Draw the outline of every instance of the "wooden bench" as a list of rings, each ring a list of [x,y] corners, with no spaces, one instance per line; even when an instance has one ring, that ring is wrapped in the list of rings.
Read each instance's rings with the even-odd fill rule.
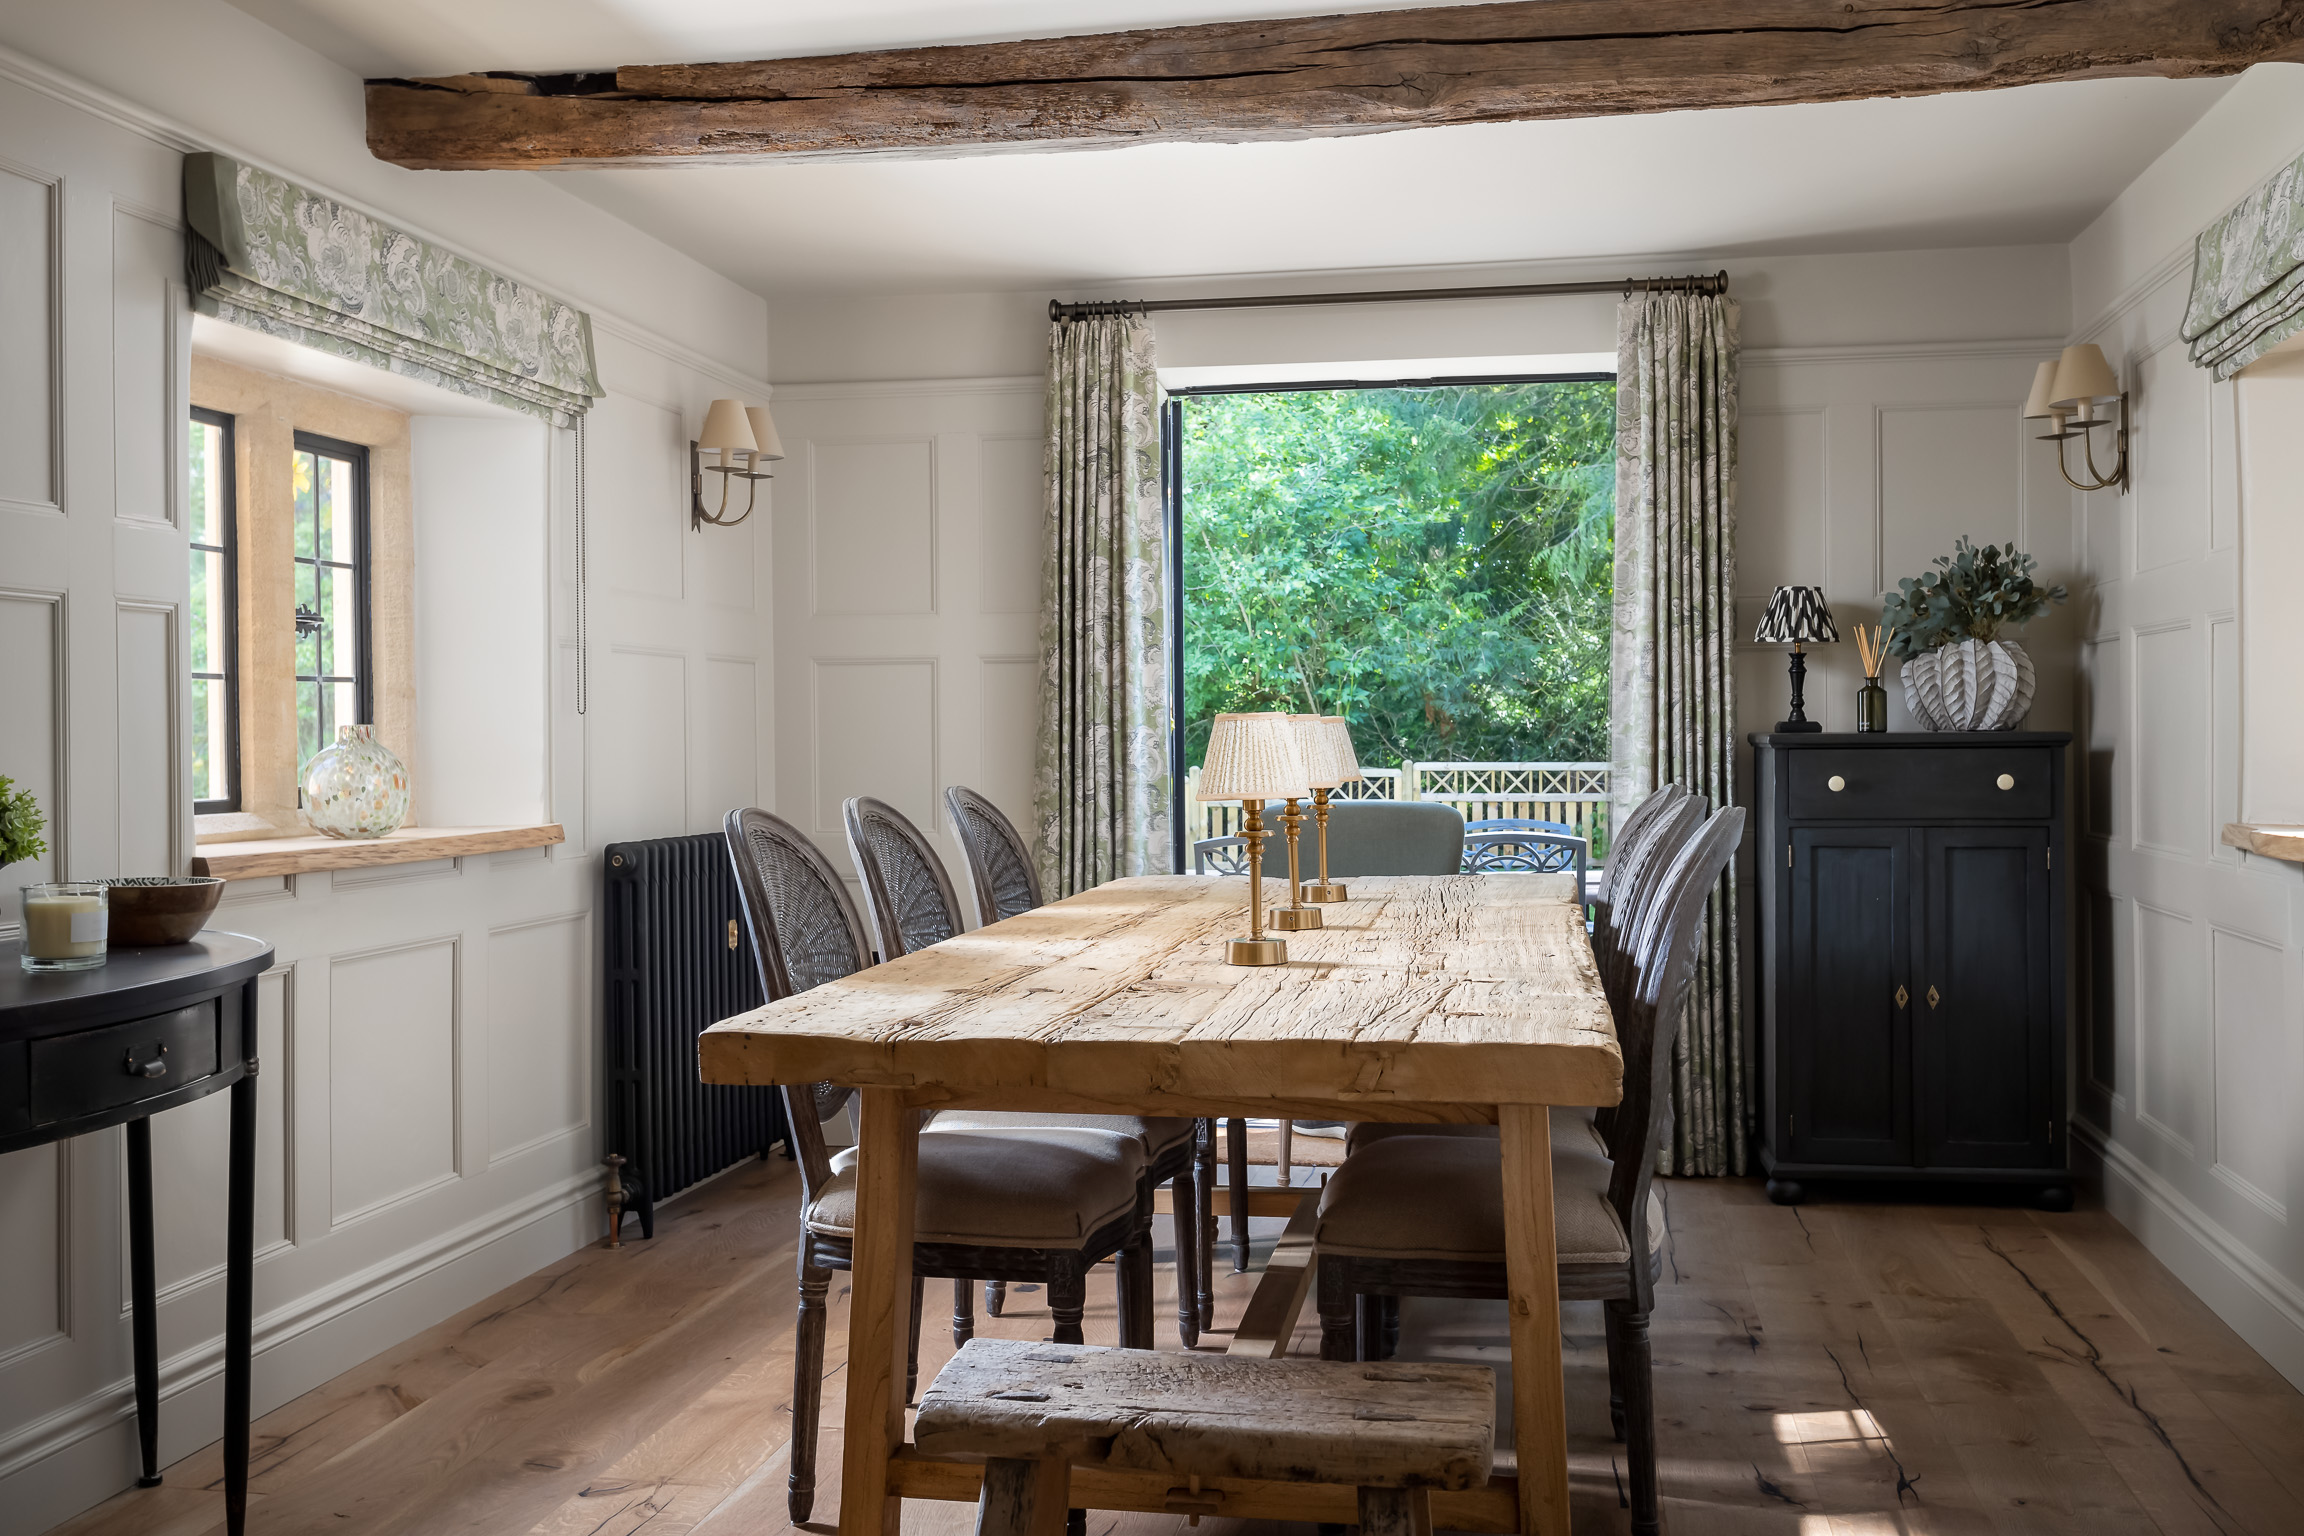
[[[1490,1477],[1495,1431],[1495,1380],[1487,1367],[1436,1364],[1291,1361],[974,1338],[946,1365],[920,1400],[914,1439],[923,1455],[986,1457],[978,1536],[1058,1536],[1065,1530],[1070,1467],[1162,1474],[1178,1480],[1169,1502],[1177,1513],[1213,1512],[1215,1499],[1199,1509],[1204,1481],[1227,1479],[1339,1484],[1358,1487],[1360,1520],[1365,1536],[1430,1536],[1429,1490],[1478,1487]]]

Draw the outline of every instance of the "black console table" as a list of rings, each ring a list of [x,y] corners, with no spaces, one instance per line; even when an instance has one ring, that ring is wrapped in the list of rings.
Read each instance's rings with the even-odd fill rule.
[[[1772,1199],[1791,1204],[1814,1182],[1833,1179],[2028,1184],[2047,1209],[2071,1208],[2065,1141],[2067,733],[1755,734],[1763,1120],[1760,1155]]]
[[[224,1456],[228,1532],[239,1536],[245,1526],[250,1417],[257,1009],[256,978],[272,964],[272,950],[258,939],[204,931],[184,946],[112,948],[107,965],[87,971],[33,974],[20,969],[20,941],[0,945],[0,1153],[123,1125],[126,1136],[136,1404],[142,1473],[138,1486],[157,1485],[158,1375],[150,1115],[230,1089]]]

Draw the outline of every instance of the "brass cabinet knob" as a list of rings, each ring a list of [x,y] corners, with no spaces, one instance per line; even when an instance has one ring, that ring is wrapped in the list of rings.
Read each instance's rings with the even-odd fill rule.
[[[1835,774],[1828,779],[1827,784],[1828,789],[1835,793],[1843,791],[1847,785],[1844,777]]]
[[[2001,773],[1996,780],[1997,787],[2003,791],[2013,790],[2016,782],[2013,775],[2006,773]]]

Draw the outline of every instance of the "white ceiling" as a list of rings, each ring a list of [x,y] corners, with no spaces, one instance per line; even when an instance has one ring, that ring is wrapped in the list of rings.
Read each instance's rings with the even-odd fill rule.
[[[1198,275],[1520,262],[1627,255],[1864,250],[2069,240],[2218,98],[2228,81],[2105,80],[1926,98],[1428,129],[1296,142],[985,154],[964,158],[551,172],[572,192],[636,224],[752,289],[772,296],[997,289],[1083,290],[1129,280]],[[603,67],[620,63],[743,58],[1118,29],[1315,9],[1257,0],[995,0],[963,6],[918,0],[437,0],[235,0],[244,9],[364,75]],[[1403,8],[1403,0],[1337,5],[1316,10]]]

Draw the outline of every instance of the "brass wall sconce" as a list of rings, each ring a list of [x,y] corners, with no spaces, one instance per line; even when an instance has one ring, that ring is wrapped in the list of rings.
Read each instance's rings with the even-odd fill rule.
[[[2058,359],[2041,363],[2022,415],[2026,420],[2049,420],[2052,429],[2038,439],[2055,443],[2060,474],[2073,489],[2091,491],[2117,486],[2123,494],[2129,489],[2129,396],[2120,386],[2100,347],[2093,343],[2066,347]],[[2109,471],[2098,469],[2094,454],[2094,432],[2100,428],[2112,428],[2113,464]],[[2068,464],[2066,443],[2074,439],[2082,441],[2087,480],[2076,478]],[[2098,407],[2117,404],[2117,417],[2098,415]]]
[[[699,438],[691,441],[691,530],[705,525],[736,526],[754,510],[758,482],[773,477],[765,466],[786,456],[766,406],[747,406],[735,399],[712,400]],[[723,477],[718,511],[706,511],[703,492],[703,474],[708,470]],[[743,510],[729,517],[730,482],[738,478],[751,483]],[[702,460],[706,452],[717,452],[718,462],[707,465]]]
[[[1286,940],[1264,936],[1262,883],[1263,805],[1268,799],[1299,800],[1310,797],[1307,771],[1292,720],[1284,713],[1222,713],[1213,721],[1197,797],[1203,801],[1237,800],[1243,802],[1243,833],[1247,851],[1249,935],[1229,941],[1225,955],[1230,964],[1253,966],[1285,964],[1287,957]]]

